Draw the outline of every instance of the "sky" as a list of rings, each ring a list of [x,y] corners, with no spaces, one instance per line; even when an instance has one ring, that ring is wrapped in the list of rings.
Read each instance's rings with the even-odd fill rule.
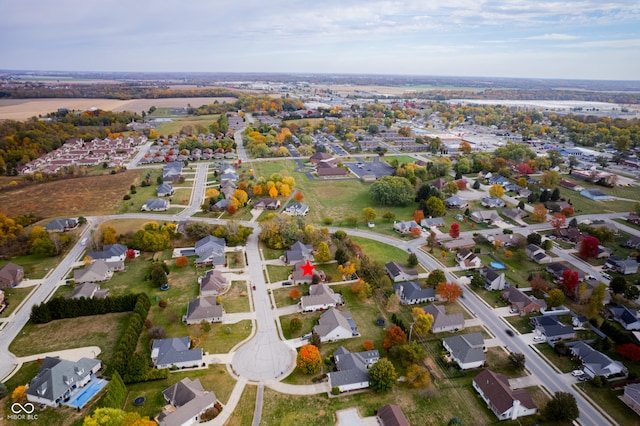
[[[187,0],[179,1],[157,0],[145,2],[117,0],[0,0],[0,69],[65,71],[144,72],[256,72],[382,74],[617,80],[640,80],[640,1],[558,0],[410,0],[406,1],[346,0]]]

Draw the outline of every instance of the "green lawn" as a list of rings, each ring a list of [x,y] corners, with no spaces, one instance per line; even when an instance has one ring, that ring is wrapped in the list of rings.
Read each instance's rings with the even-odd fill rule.
[[[218,354],[227,353],[236,345],[245,339],[250,335],[252,326],[250,320],[245,320],[232,324],[223,324],[219,323],[211,324],[211,330],[207,333],[203,333],[198,337],[201,341],[200,347],[206,352],[213,354]],[[202,326],[194,325],[188,327],[187,334],[192,336],[197,335]],[[226,333],[228,329],[230,332]]]
[[[574,387],[583,389],[590,398],[593,399],[603,412],[605,412],[611,416],[621,425],[640,425],[640,420],[637,414],[617,397],[623,395],[623,390],[615,391],[605,388],[597,387],[591,384],[591,382],[587,382],[582,385],[575,385]]]
[[[5,300],[6,306],[0,315],[0,317],[6,318],[12,314],[15,310],[30,294],[36,287],[19,287],[17,288],[9,288],[3,289],[5,296]]]
[[[27,323],[20,333],[10,345],[10,350],[18,357],[60,350],[89,346],[97,346],[101,348],[100,360],[109,361],[118,338],[126,326],[130,313],[112,313],[108,314],[57,320],[44,324]]]
[[[257,386],[247,385],[244,389],[242,395],[231,416],[225,424],[227,426],[242,426],[251,424],[254,416],[257,393]]]
[[[394,261],[406,266],[406,262],[409,256],[409,253],[397,247],[375,241],[370,239],[353,236],[349,236],[350,240],[359,245],[367,256],[374,260],[383,264]]]
[[[269,277],[269,281],[273,283],[274,282],[283,281],[288,279],[292,272],[292,268],[293,267],[289,266],[267,265],[267,270]]]
[[[470,286],[467,288],[474,292],[492,307],[504,307],[509,305],[502,299],[500,291],[489,291],[483,288],[479,288]]]
[[[549,362],[556,367],[563,373],[568,373],[579,367],[579,363],[575,361],[571,360],[569,356],[562,357],[557,355],[552,347],[545,343],[536,346],[539,352],[541,352],[547,360]]]
[[[10,260],[0,260],[0,269],[10,262],[22,266],[24,270],[25,279],[42,279],[52,269],[56,267],[60,259],[59,257],[50,257],[35,255],[26,255],[22,256],[18,256]]]
[[[296,313],[294,314],[287,315],[280,317],[280,321],[282,326],[284,337],[288,339],[296,338],[308,333],[312,332],[313,328],[317,323],[321,313]],[[300,330],[292,332],[289,326],[292,319],[297,318],[302,321],[302,326]]]
[[[277,289],[273,291],[274,299],[277,307],[282,307],[292,305],[298,303],[300,299],[294,300],[289,297],[290,291],[294,288],[298,289],[302,295],[308,295],[310,284],[303,284],[296,286],[288,286]]]
[[[222,304],[226,313],[249,312],[250,310],[250,306],[247,294],[247,285],[245,281],[232,281],[229,291],[222,296]]]
[[[508,316],[503,318],[521,334],[525,334],[530,333],[534,330],[530,322],[531,317],[538,315],[526,315],[522,316],[518,315]]]
[[[270,260],[279,259],[284,254],[284,250],[271,249],[261,244],[260,248],[262,252],[263,256],[265,260]]]

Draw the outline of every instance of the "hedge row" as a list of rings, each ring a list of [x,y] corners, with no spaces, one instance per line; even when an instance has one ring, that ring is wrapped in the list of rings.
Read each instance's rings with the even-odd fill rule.
[[[112,375],[106,392],[104,396],[98,406],[111,408],[122,409],[127,393],[127,389],[120,375],[119,375],[117,371],[112,374]]]
[[[68,299],[63,297],[57,297],[52,299],[47,302],[33,306],[30,319],[33,323],[38,324],[48,323],[53,320],[110,313],[133,311],[138,300],[138,294],[127,294],[127,295],[112,297],[107,297],[103,299],[93,298]]]
[[[123,377],[126,375],[129,361],[132,359],[141,333],[144,327],[144,323],[148,314],[150,307],[150,303],[148,297],[143,294],[138,294],[136,303],[133,309],[133,313],[125,330],[122,336],[117,343],[109,368],[116,371]]]

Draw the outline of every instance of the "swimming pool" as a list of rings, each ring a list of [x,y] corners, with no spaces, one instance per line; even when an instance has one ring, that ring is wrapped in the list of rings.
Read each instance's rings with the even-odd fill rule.
[[[92,398],[109,383],[103,379],[94,379],[86,386],[77,393],[70,401],[65,404],[66,405],[73,408],[81,408]]]
[[[491,262],[490,261],[490,266],[494,269],[499,270],[506,269],[506,267],[503,263],[495,261]]]

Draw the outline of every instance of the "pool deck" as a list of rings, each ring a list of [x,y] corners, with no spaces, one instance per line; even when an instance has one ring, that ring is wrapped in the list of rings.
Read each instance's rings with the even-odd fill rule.
[[[104,379],[94,378],[89,384],[79,390],[70,401],[64,404],[68,406],[73,408],[77,408],[81,409],[83,407],[108,384],[108,381]]]

